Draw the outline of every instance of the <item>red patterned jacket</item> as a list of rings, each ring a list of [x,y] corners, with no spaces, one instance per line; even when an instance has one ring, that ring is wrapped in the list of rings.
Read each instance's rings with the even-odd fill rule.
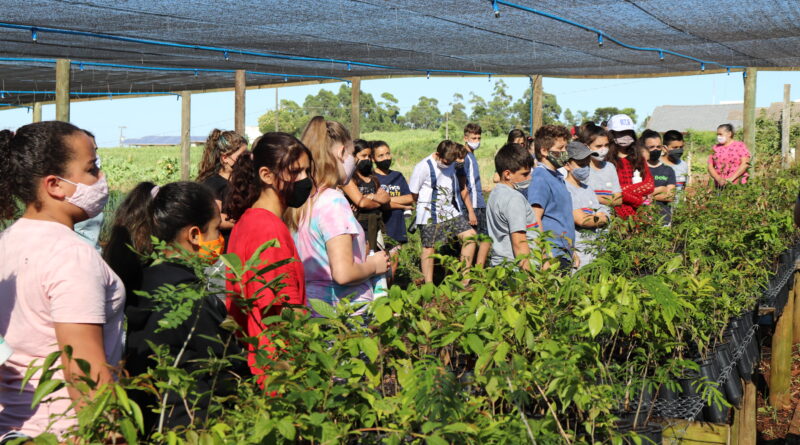
[[[649,168],[645,163],[645,173],[642,181],[636,184],[632,183],[634,169],[630,162],[627,158],[619,158],[617,165],[617,172],[622,192],[622,204],[615,207],[616,215],[624,219],[636,214],[638,207],[643,204],[647,196],[653,193],[654,189],[654,180]]]

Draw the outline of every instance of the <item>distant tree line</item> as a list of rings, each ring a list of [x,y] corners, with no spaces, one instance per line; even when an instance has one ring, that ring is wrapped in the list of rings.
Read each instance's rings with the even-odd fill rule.
[[[437,99],[423,96],[406,113],[401,114],[397,98],[389,93],[384,93],[377,99],[370,93],[360,92],[361,132],[382,131],[397,131],[405,129],[417,129],[438,130],[443,134],[458,134],[467,122],[478,122],[485,132],[494,135],[505,134],[513,128],[519,128],[529,131],[531,100],[531,88],[526,88],[520,99],[514,100],[504,80],[497,80],[490,98],[486,99],[470,91],[468,100],[462,94],[456,93],[443,112]],[[275,131],[277,117],[278,130],[297,135],[312,116],[322,115],[329,119],[347,123],[351,122],[351,86],[342,84],[336,93],[322,88],[316,95],[308,95],[302,105],[290,100],[280,100],[279,110],[269,110],[258,119],[260,132]],[[544,92],[543,101],[543,124],[577,125],[590,120],[599,124],[615,114],[626,113],[636,122],[637,117],[634,108],[618,109],[614,107],[597,108],[592,115],[587,111],[572,112],[569,108],[562,112],[555,95]]]

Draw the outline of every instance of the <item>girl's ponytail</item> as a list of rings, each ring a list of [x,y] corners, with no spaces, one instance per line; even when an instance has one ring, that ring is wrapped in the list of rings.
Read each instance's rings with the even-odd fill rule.
[[[16,175],[12,168],[13,163],[8,161],[11,157],[11,142],[14,136],[14,132],[9,130],[2,130],[0,133],[0,157],[3,161],[0,164],[0,190],[4,191],[0,196],[0,219],[8,220],[14,218],[17,210],[13,192],[16,188],[14,182]]]
[[[260,196],[262,185],[254,162],[252,153],[246,153],[239,157],[234,165],[229,182],[229,187],[227,196],[223,201],[223,205],[222,212],[226,214],[230,219],[236,220],[240,219],[244,212],[253,205]]]

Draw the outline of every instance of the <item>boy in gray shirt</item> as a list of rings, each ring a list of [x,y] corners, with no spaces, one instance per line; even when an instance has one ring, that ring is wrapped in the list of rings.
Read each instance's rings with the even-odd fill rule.
[[[531,245],[538,237],[540,224],[523,192],[530,186],[533,160],[526,148],[516,144],[505,144],[495,156],[495,168],[500,180],[489,196],[487,207],[487,229],[492,240],[491,265],[495,266],[507,261],[514,261],[519,256],[530,255]],[[523,269],[530,270],[531,264],[530,259],[519,263]]]

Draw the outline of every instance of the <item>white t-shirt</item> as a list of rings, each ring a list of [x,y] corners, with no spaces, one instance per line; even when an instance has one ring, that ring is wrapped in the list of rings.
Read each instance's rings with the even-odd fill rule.
[[[123,343],[122,328],[124,312],[125,290],[122,281],[105,262],[97,251],[66,226],[60,223],[22,218],[0,234],[0,331],[14,351],[10,358],[0,369],[0,435],[10,430],[17,430],[32,437],[45,432],[52,421],[49,431],[61,436],[64,431],[77,423],[66,388],[62,388],[49,396],[50,402],[40,404],[31,411],[30,404],[41,375],[37,372],[20,393],[21,382],[31,362],[35,360],[40,364],[46,356],[59,349],[55,333],[55,323],[81,323],[102,325],[106,361],[114,367],[121,358]],[[64,380],[63,374],[59,370],[52,379]]]
[[[443,170],[439,168],[432,154],[421,161],[414,168],[409,183],[409,187],[412,193],[417,195],[417,205],[416,224],[420,225],[434,223],[440,223],[461,215],[454,203],[454,184],[457,185],[453,164]],[[431,167],[434,171],[436,192],[436,203],[433,202],[433,188],[431,178]],[[435,207],[436,219],[432,217],[432,207]]]

